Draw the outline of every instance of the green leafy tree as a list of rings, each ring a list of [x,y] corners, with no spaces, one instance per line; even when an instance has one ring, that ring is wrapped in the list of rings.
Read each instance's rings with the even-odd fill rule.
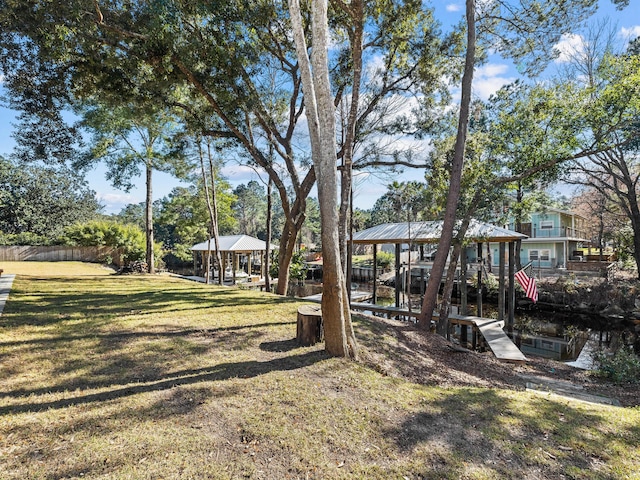
[[[173,147],[172,135],[175,129],[175,119],[165,110],[146,105],[100,103],[93,101],[83,106],[80,112],[83,117],[82,125],[93,133],[91,145],[87,158],[87,162],[104,161],[107,166],[107,177],[112,181],[113,185],[126,191],[133,187],[133,179],[144,172],[146,192],[145,211],[145,229],[147,241],[146,258],[148,273],[154,273],[155,266],[154,257],[153,196],[153,171],[170,172],[182,178],[188,169],[184,156]]]
[[[129,204],[122,208],[120,212],[114,216],[118,222],[125,224],[133,224],[138,226],[142,229],[146,228],[145,227],[145,202],[135,204]],[[154,218],[156,213],[154,212]],[[157,205],[155,208],[157,209]]]
[[[97,220],[89,222],[76,224],[66,228],[64,234],[64,242],[69,245],[86,246],[105,246],[121,250],[124,264],[145,259],[146,245],[146,240],[144,232],[138,226],[129,224],[122,224],[107,220]],[[161,245],[155,245],[157,250],[161,250]]]
[[[242,184],[236,187],[233,192],[236,198],[232,206],[234,214],[238,222],[239,232],[256,237],[264,237],[264,230],[266,226],[266,217],[267,201],[265,189],[258,181],[251,180],[246,185]]]
[[[77,173],[61,167],[31,165],[21,166],[16,160],[6,160],[0,156],[0,230],[6,234],[19,234],[28,233],[46,237],[52,241],[62,234],[65,227],[79,221],[85,221],[95,217],[101,208],[93,191],[89,189],[85,180]]]
[[[45,79],[57,88],[42,89],[43,98],[52,105],[53,114],[58,106],[99,97],[111,101],[118,96],[124,104],[143,105],[151,99],[182,109],[185,116],[200,124],[202,134],[228,141],[245,162],[267,173],[280,199],[284,221],[280,238],[280,267],[278,289],[286,290],[289,263],[305,214],[307,197],[316,179],[308,155],[299,153],[300,120],[306,107],[303,100],[299,67],[294,49],[286,4],[276,2],[244,2],[233,0],[206,2],[130,2],[125,9],[118,3],[71,0],[65,3],[13,2],[0,9],[0,59],[8,84],[26,99],[30,91],[24,79],[29,75]],[[351,24],[357,18],[361,37],[365,23],[375,35],[364,44],[356,39],[352,44],[369,50],[361,57],[373,65],[379,58],[385,58],[380,68],[361,69],[376,73],[376,81],[359,77],[359,69],[352,60],[360,55],[333,55],[331,71],[335,78],[334,104],[340,104],[350,90],[355,92],[362,82],[375,87],[366,97],[350,96],[349,138],[362,138],[373,131],[377,122],[365,120],[376,110],[379,118],[391,118],[381,106],[398,93],[406,95],[408,84],[405,80],[418,70],[411,67],[413,57],[425,64],[441,59],[437,26],[433,20],[414,22],[407,13],[422,14],[422,4],[418,2],[396,0],[363,3],[364,9],[342,2],[330,11],[332,28],[337,38],[351,31]],[[340,159],[347,156],[346,149],[339,152]],[[344,144],[352,149],[350,140]]]
[[[192,257],[190,248],[195,244],[203,241],[209,238],[209,216],[203,192],[202,182],[198,182],[196,186],[188,187],[176,187],[169,195],[158,202],[158,213],[156,221],[157,236],[169,251],[182,261],[190,261]],[[218,180],[217,185],[218,217],[220,235],[235,233],[237,227],[237,223],[233,215],[231,206],[235,198],[228,183],[223,180]]]
[[[466,46],[464,68],[461,83],[461,96],[455,144],[449,172],[449,184],[443,216],[443,229],[424,297],[419,323],[424,328],[429,328],[450,247],[453,243],[454,229],[458,220],[457,211],[462,185],[462,177],[468,128],[471,108],[471,89],[473,81],[473,70],[478,59],[477,48],[486,45],[498,52],[521,62],[522,70],[532,73],[539,71],[554,55],[553,48],[563,33],[568,31],[594,11],[595,0],[576,1],[562,0],[539,2],[518,2],[507,5],[503,1],[477,3],[473,0],[466,0],[465,16],[466,20]]]
[[[611,201],[628,220],[633,232],[633,254],[640,279],[640,210],[639,203],[640,163],[640,82],[640,55],[636,54],[633,48],[625,54],[615,55],[606,53],[595,73],[597,81],[588,82],[585,86],[585,110],[584,127],[581,132],[581,138],[585,143],[597,145],[598,150],[573,163],[576,175],[571,181],[585,185]]]

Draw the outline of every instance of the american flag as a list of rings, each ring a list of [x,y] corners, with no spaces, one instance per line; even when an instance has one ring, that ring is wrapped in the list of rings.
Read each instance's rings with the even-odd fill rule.
[[[535,278],[531,276],[533,268],[531,262],[519,271],[515,273],[515,277],[525,291],[526,296],[536,303],[538,299],[538,292]]]

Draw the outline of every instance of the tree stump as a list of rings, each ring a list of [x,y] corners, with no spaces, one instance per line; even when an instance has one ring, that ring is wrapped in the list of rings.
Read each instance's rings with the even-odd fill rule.
[[[297,314],[297,330],[296,339],[299,344],[305,346],[311,346],[323,340],[323,329],[321,307],[320,305],[306,305],[299,307]]]

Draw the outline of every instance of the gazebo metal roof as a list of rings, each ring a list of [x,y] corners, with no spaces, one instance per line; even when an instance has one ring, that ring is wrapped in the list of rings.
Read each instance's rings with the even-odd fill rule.
[[[353,243],[358,244],[415,243],[437,243],[441,237],[443,221],[427,221],[421,222],[385,223],[353,234]],[[464,238],[474,241],[483,242],[509,242],[529,238],[526,235],[473,219],[470,223]]]
[[[228,236],[219,236],[219,250],[223,252],[249,253],[255,251],[266,251],[267,246],[266,242],[257,238],[246,235],[232,235]],[[212,237],[209,244],[208,240],[195,245],[190,249],[193,251],[206,251],[210,249],[213,251],[215,248],[215,242]],[[272,245],[270,249],[277,249],[278,247]]]

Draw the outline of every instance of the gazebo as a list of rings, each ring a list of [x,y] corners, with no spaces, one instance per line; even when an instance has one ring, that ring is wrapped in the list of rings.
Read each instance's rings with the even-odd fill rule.
[[[228,265],[231,268],[232,280],[235,285],[236,281],[236,273],[239,267],[241,258],[246,258],[247,262],[243,262],[243,267],[246,274],[251,278],[252,272],[252,267],[258,257],[260,268],[259,273],[260,277],[264,277],[268,273],[264,271],[265,261],[264,257],[267,249],[267,243],[257,238],[246,235],[231,235],[218,237],[218,246],[222,259],[222,267],[220,270],[223,276],[223,282]],[[194,254],[194,274],[197,274],[197,256],[200,256],[201,264],[205,265],[205,257],[207,252],[215,252],[216,244],[213,237],[211,239],[194,245],[191,249]],[[272,245],[271,250],[278,249]]]
[[[429,267],[424,255],[424,246],[430,244],[437,244],[440,239],[443,225],[442,221],[420,222],[386,223],[353,234],[352,243],[357,244],[373,245],[373,303],[376,297],[377,257],[378,245],[387,244],[395,244],[396,307],[399,307],[399,298],[398,285],[400,284],[401,248],[403,244],[419,245],[419,259],[412,268],[419,268],[421,272],[428,271]],[[515,242],[527,238],[526,235],[476,220],[471,220],[465,236],[468,242],[478,244],[476,261],[480,265],[484,264],[482,244],[487,242],[499,244],[499,320],[503,319],[505,307],[505,266],[508,262],[508,291],[509,305],[508,319],[509,325],[513,325],[515,306],[515,286],[514,282],[515,268]],[[462,249],[460,265],[463,269],[463,295],[466,295],[466,265],[468,261],[468,253],[466,249]],[[478,280],[480,288],[482,280],[481,270],[478,269]],[[464,299],[463,308],[466,308],[466,297]],[[508,244],[508,258],[505,252]]]

